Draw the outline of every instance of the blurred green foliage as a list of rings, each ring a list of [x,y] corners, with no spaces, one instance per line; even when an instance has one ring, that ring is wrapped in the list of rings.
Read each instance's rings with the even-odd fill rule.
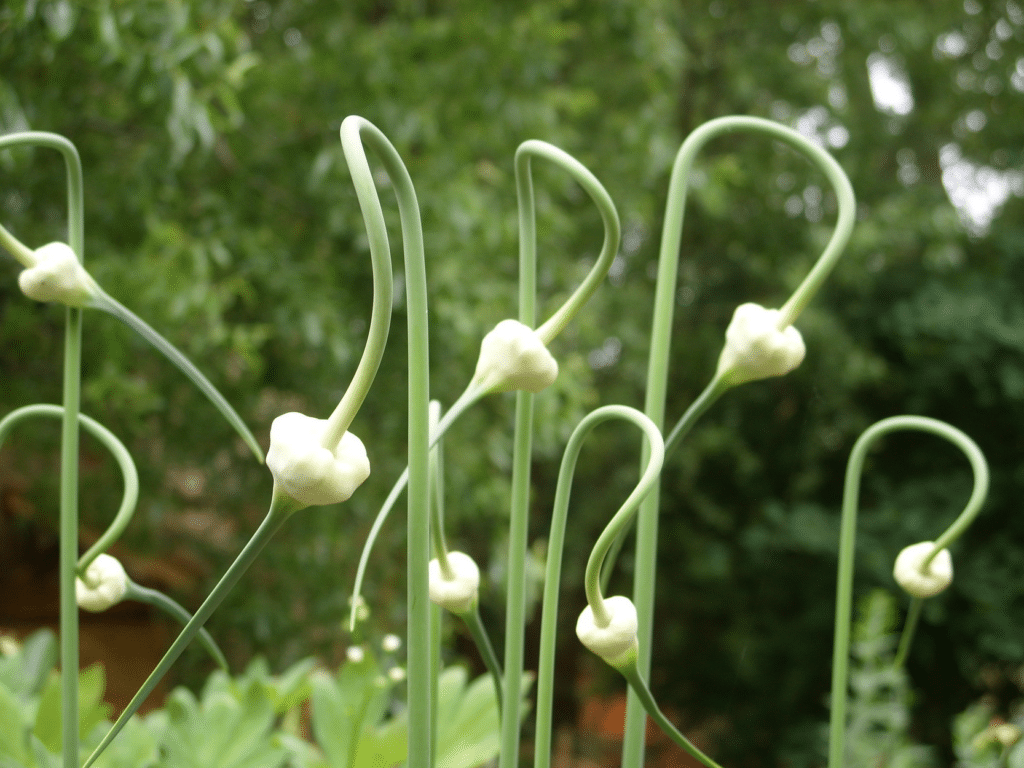
[[[101,2],[84,7],[65,0],[8,0],[0,10],[0,133],[29,128],[63,133],[80,147],[86,177],[86,262],[98,281],[192,356],[265,441],[271,419],[289,409],[325,417],[342,393],[361,350],[370,305],[367,246],[336,133],[343,117],[357,112],[378,124],[401,151],[419,191],[427,245],[434,395],[448,404],[467,382],[484,332],[515,312],[516,244],[512,153],[521,140],[541,137],[576,155],[607,185],[625,223],[623,246],[605,287],[553,347],[563,375],[537,402],[536,529],[543,536],[561,446],[582,413],[602,403],[642,404],[658,233],[669,165],[683,135],[707,119],[735,112],[775,118],[820,137],[851,176],[860,204],[854,240],[830,281],[797,323],[809,347],[806,363],[784,379],[750,384],[728,395],[695,429],[668,464],[664,478],[654,690],[661,701],[695,715],[724,714],[732,727],[717,753],[728,764],[769,765],[789,735],[820,721],[830,657],[838,510],[845,457],[859,431],[885,415],[916,413],[946,419],[976,438],[993,466],[991,502],[954,553],[957,578],[948,594],[929,603],[909,663],[920,739],[951,755],[950,718],[972,699],[984,666],[1024,662],[1024,520],[1019,514],[1024,385],[1024,156],[1019,119],[1024,88],[1024,12],[1018,0],[948,2],[801,0],[756,4],[613,0],[473,3],[461,0]],[[139,462],[144,496],[127,546],[141,564],[173,565],[182,602],[195,606],[262,517],[271,482],[183,377],[108,318],[87,316],[83,408],[124,438]],[[730,313],[743,300],[780,306],[827,240],[835,207],[822,179],[788,149],[738,135],[715,142],[697,165],[683,238],[668,419],[677,418],[710,377]],[[353,431],[367,439],[374,475],[344,509],[313,510],[286,526],[209,627],[241,659],[259,650],[281,665],[336,646],[358,552],[373,514],[404,464],[404,320],[395,318],[391,349]],[[857,589],[891,585],[890,567],[899,548],[940,532],[969,494],[970,470],[956,452],[923,436],[886,440],[864,478]],[[462,420],[447,440],[452,539],[500,575],[509,463],[511,398],[492,398]],[[29,303],[14,288],[16,264],[0,260],[0,410],[58,397],[62,311]],[[599,219],[578,189],[549,169],[537,168],[541,312],[559,305],[599,250]],[[575,597],[590,543],[636,478],[637,440],[612,433],[581,456],[564,577]],[[0,221],[31,246],[63,237],[63,177],[57,156],[39,151],[0,154]],[[55,431],[23,435],[8,468],[42,521],[55,519]],[[404,525],[393,524],[371,569],[367,598],[382,626],[402,621]],[[110,461],[84,441],[83,522],[93,532],[105,525],[119,487]],[[577,657],[568,608],[561,659]],[[500,582],[481,597],[486,620],[501,596]],[[18,518],[14,552],[34,536]],[[401,237],[385,191],[394,248]],[[629,577],[628,546],[616,582]]]

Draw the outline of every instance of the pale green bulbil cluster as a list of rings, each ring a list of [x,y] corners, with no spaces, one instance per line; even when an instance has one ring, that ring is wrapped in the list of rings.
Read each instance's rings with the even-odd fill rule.
[[[576,634],[583,645],[611,666],[616,668],[635,661],[638,645],[638,621],[637,612],[632,600],[624,596],[611,596],[602,600],[603,610],[607,615],[607,621],[603,623],[599,622],[592,607],[588,604],[581,613],[576,624]]]
[[[129,579],[124,568],[117,559],[104,553],[97,556],[86,570],[84,575],[76,579],[76,600],[79,607],[90,612],[102,612],[122,601],[129,590]]]
[[[32,252],[35,263],[22,271],[18,277],[19,286],[26,297],[42,302],[59,302],[71,307],[81,308],[87,305],[98,293],[98,287],[79,261],[74,252],[66,243],[54,242],[43,246]]]
[[[329,420],[310,417],[292,411],[277,417],[272,424],[270,432],[270,448],[266,457],[266,463],[274,478],[276,490],[286,494],[303,506],[318,506],[339,503],[347,500],[370,474],[370,464],[364,444],[354,433],[346,431],[337,443],[324,445],[324,437]]]
[[[480,571],[474,560],[467,554],[457,551],[452,551],[447,554],[447,564],[445,568],[437,557],[429,562],[429,595],[432,602],[457,615],[462,615],[475,609],[477,605],[480,580]]]
[[[805,355],[805,346],[801,335],[797,329],[791,325],[780,327],[781,311],[774,309],[767,309],[755,303],[745,303],[737,307],[726,331],[726,342],[719,358],[716,376],[733,385],[766,378],[784,375],[799,366]]]
[[[910,596],[918,598],[926,598],[934,596],[945,590],[952,583],[953,577],[952,559],[948,549],[943,548],[935,554],[930,563],[926,561],[935,549],[935,542],[925,541],[904,548],[896,558],[893,574],[896,581]]]
[[[517,320],[507,319],[500,322],[482,340],[480,354],[471,385],[487,393],[508,392],[518,390],[537,393],[551,385],[558,376],[558,364],[536,332]]]

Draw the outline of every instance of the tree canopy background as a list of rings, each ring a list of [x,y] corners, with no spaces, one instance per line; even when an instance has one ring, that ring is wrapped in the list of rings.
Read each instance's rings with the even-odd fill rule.
[[[86,263],[100,284],[175,341],[217,383],[265,443],[271,419],[291,409],[325,417],[340,397],[362,348],[369,307],[369,253],[336,132],[345,115],[360,114],[377,124],[401,151],[419,192],[427,244],[434,396],[449,404],[469,379],[483,333],[515,312],[516,236],[512,154],[520,141],[540,137],[577,156],[607,185],[624,223],[624,243],[606,285],[553,347],[563,373],[538,400],[533,533],[542,547],[561,447],[579,417],[598,404],[642,404],[655,261],[669,166],[683,136],[706,120],[730,113],[779,119],[826,144],[851,177],[860,204],[854,240],[828,283],[797,323],[809,348],[805,364],[783,379],[744,385],[708,413],[664,472],[654,688],[661,699],[697,719],[725,716],[722,761],[748,765],[813,762],[828,682],[839,500],[846,457],[860,430],[889,414],[916,413],[946,419],[975,437],[994,469],[990,503],[954,553],[958,578],[945,597],[929,602],[909,666],[920,695],[915,714],[923,741],[947,745],[949,716],[1024,661],[1024,521],[1018,512],[1024,383],[1024,10],[1017,0],[949,2],[794,0],[756,4],[610,0],[529,2],[163,2],[8,0],[0,10],[0,133],[32,128],[65,134],[80,148],[86,179]],[[178,372],[105,316],[86,316],[83,408],[128,442],[140,466],[144,493],[123,553],[133,575],[162,582],[188,605],[196,605],[262,517],[271,482]],[[668,414],[677,418],[710,378],[732,308],[744,301],[780,306],[820,252],[834,221],[834,201],[822,177],[788,149],[743,135],[715,141],[697,164],[684,229]],[[400,298],[385,364],[352,430],[366,439],[374,469],[370,480],[344,508],[305,511],[275,540],[209,627],[241,659],[259,651],[277,664],[338,648],[359,549],[375,512],[404,464],[404,318]],[[893,586],[889,570],[899,548],[939,533],[969,493],[969,468],[958,452],[927,437],[891,437],[871,459],[863,490],[856,587]],[[500,606],[512,399],[487,399],[454,429],[447,445],[452,539],[487,564],[492,583],[483,602]],[[16,263],[0,260],[0,410],[59,398],[62,310],[27,302],[15,288]],[[600,248],[600,220],[571,181],[538,166],[542,315],[566,296]],[[636,436],[609,430],[581,458],[566,567],[566,619],[582,604],[580,578],[591,541],[636,477]],[[63,170],[54,152],[0,152],[0,220],[30,246],[64,238]],[[25,558],[55,515],[55,434],[43,428],[19,435],[2,467],[21,500],[18,515],[5,510],[3,558]],[[402,626],[403,524],[391,523],[371,564],[367,597],[380,632]],[[84,441],[83,520],[88,532],[101,530],[120,490],[112,462]],[[560,656],[569,669],[581,660],[567,619]],[[397,216],[385,190],[382,195],[398,249]],[[630,577],[628,545],[616,579]]]

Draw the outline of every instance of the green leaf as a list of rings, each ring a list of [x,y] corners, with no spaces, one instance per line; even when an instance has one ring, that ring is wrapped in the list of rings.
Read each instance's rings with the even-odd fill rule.
[[[41,694],[32,732],[49,751],[55,754],[60,753],[62,748],[61,713],[62,707],[60,676],[52,672]],[[106,719],[110,712],[110,706],[102,701],[105,684],[105,677],[103,669],[100,665],[93,665],[79,674],[79,733],[84,734],[89,733],[94,726]]]
[[[24,710],[24,706],[12,692],[4,685],[0,683],[0,759],[9,758],[15,764],[24,765],[28,760],[28,731]],[[4,765],[0,761],[0,768]]]

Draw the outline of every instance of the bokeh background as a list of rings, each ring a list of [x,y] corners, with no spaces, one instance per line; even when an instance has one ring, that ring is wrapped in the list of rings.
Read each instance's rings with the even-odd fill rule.
[[[880,418],[906,412],[946,419],[975,437],[994,470],[990,503],[954,552],[958,577],[948,593],[927,605],[909,668],[915,690],[914,733],[948,755],[950,717],[983,694],[1006,705],[1024,657],[1024,519],[1018,510],[1024,478],[1024,6],[1017,0],[780,0],[746,3],[646,0],[245,2],[7,0],[0,9],[0,133],[31,129],[59,132],[77,143],[86,172],[86,263],[100,284],[179,345],[227,395],[265,445],[271,419],[289,409],[327,417],[347,384],[364,342],[371,293],[367,244],[337,136],[342,118],[357,113],[378,124],[400,151],[418,188],[427,244],[434,396],[449,404],[469,379],[483,333],[516,311],[516,219],[512,156],[523,139],[544,138],[578,157],[603,181],[620,209],[625,237],[606,284],[553,347],[563,373],[538,399],[532,530],[540,564],[560,452],[576,421],[598,404],[642,405],[655,265],[669,166],[683,136],[708,119],[735,113],[775,118],[824,144],[847,170],[858,196],[858,228],[832,277],[798,322],[809,352],[801,368],[782,379],[743,385],[710,411],[665,468],[653,684],[658,699],[710,738],[722,763],[748,766],[816,764],[828,686],[839,504],[845,459],[859,432]],[[263,517],[272,482],[207,403],[171,365],[106,316],[86,316],[83,408],[125,440],[138,461],[143,487],[137,518],[117,549],[132,575],[195,608]],[[714,141],[695,168],[682,243],[668,414],[675,419],[710,379],[731,311],[745,300],[779,307],[812,264],[831,232],[836,204],[824,178],[792,150],[742,134]],[[359,552],[376,510],[405,463],[404,306],[398,297],[388,355],[353,429],[366,440],[374,469],[370,481],[343,507],[306,510],[276,538],[209,626],[237,664],[261,653],[277,668],[311,653],[335,660],[350,639],[342,628]],[[954,448],[927,436],[893,436],[871,457],[863,489],[856,589],[892,588],[891,563],[901,547],[941,532],[969,495],[970,467]],[[55,617],[57,428],[20,430],[0,455],[0,626],[23,632]],[[500,638],[513,398],[491,398],[461,420],[447,441],[450,539],[486,564],[485,617]],[[579,650],[572,631],[589,545],[636,478],[638,442],[633,431],[608,429],[586,446],[577,475],[563,591],[561,719],[576,722],[582,698],[622,687]],[[59,398],[63,311],[24,300],[15,286],[18,264],[0,258],[0,411]],[[600,249],[600,220],[584,195],[562,175],[537,165],[542,313],[560,305]],[[33,247],[65,236],[63,170],[56,152],[0,152],[0,221]],[[399,515],[385,530],[369,572],[367,637],[403,629],[404,526]],[[83,437],[83,544],[102,531],[121,494],[116,468],[98,445]],[[196,684],[209,668],[196,650],[185,656],[175,679]],[[396,251],[400,242],[393,200],[382,190]],[[615,579],[625,589],[632,568],[628,544]],[[158,648],[170,629],[129,635]],[[453,636],[452,656],[470,652],[462,636]]]

